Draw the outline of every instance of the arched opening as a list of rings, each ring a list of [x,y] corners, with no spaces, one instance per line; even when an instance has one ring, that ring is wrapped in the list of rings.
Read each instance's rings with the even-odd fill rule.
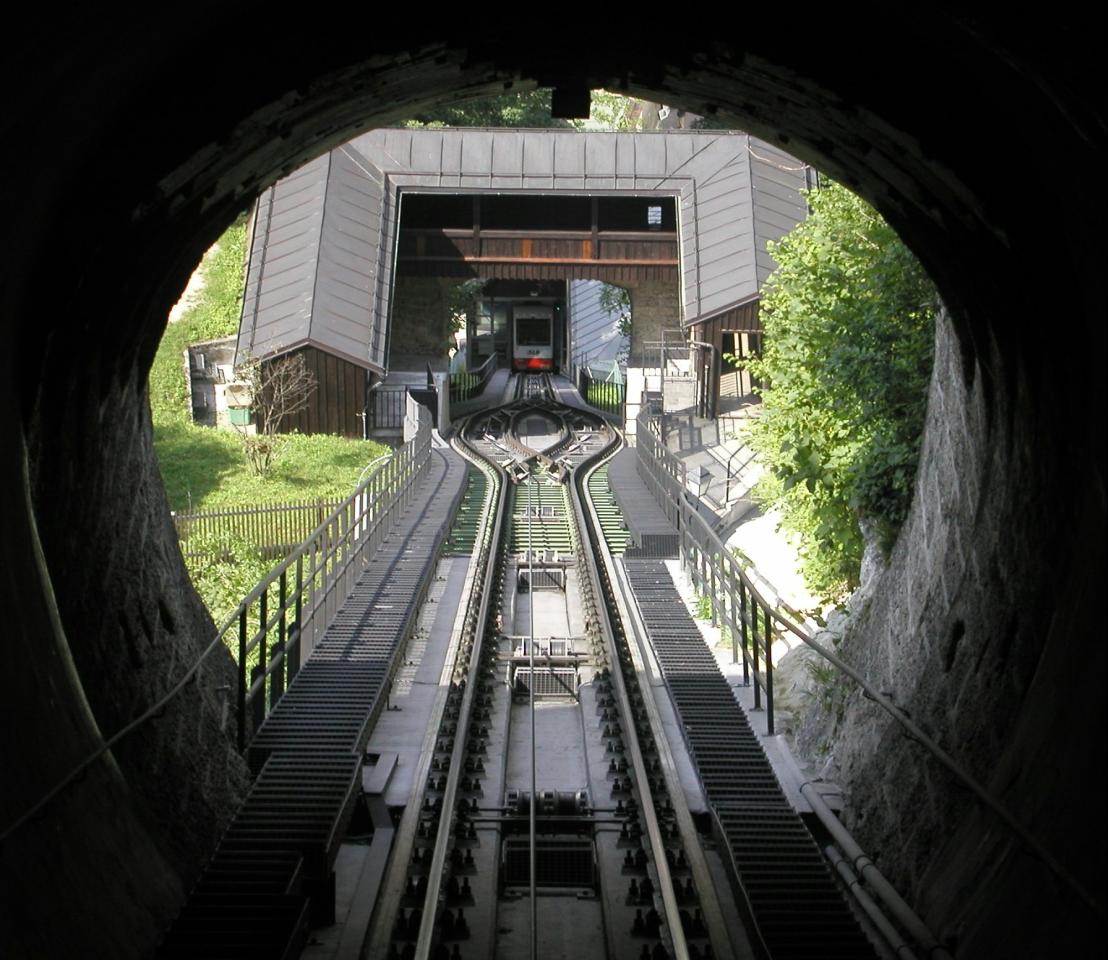
[[[934,432],[953,436],[948,464],[923,481],[936,493],[922,547],[907,556],[889,616],[915,609],[914,629],[934,630],[943,649],[956,619],[965,625],[956,659],[975,649],[979,669],[926,695],[949,716],[968,715],[978,688],[1003,685],[1010,710],[966,734],[984,769],[1092,887],[1102,889],[1103,746],[1090,750],[1102,722],[1103,651],[1094,643],[1096,572],[1103,569],[1104,504],[1102,202],[1074,172],[1101,169],[1104,113],[1096,101],[1092,30],[1043,31],[1032,19],[967,23],[950,17],[883,14],[891,42],[859,51],[864,18],[842,19],[799,34],[768,18],[736,45],[666,36],[644,26],[628,28],[619,41],[583,38],[571,59],[521,26],[348,30],[305,52],[298,27],[245,11],[212,36],[202,14],[123,24],[83,23],[71,35],[33,29],[7,89],[37,91],[9,110],[11,158],[3,311],[10,344],[2,377],[8,450],[2,470],[8,669],[5,758],[24,775],[4,791],[4,823],[15,819],[68,769],[169,687],[202,648],[206,624],[183,575],[151,451],[142,387],[165,315],[205,247],[259,189],[304,160],[364,129],[433,102],[529,82],[615,87],[701,112],[719,112],[844,181],[878,206],[925,263],[951,309],[956,333],[947,362],[963,376],[932,418]],[[175,908],[244,782],[219,731],[221,676],[213,667],[193,689],[3,844],[10,953],[32,955],[96,941],[120,956],[144,953]],[[987,833],[985,850],[937,875],[922,861],[912,874],[936,914],[951,918],[972,956],[1004,927],[1007,944],[1058,942],[1064,899],[1044,876],[1024,872],[1020,850],[965,813],[967,805],[924,777],[925,798],[893,787],[864,816],[892,849],[903,844],[922,803],[933,823],[960,824],[964,849]],[[1063,322],[1076,351],[1043,351],[1041,327]],[[240,70],[244,37],[268,58],[265,70]],[[968,484],[959,509],[942,481],[953,475]],[[1080,671],[1065,667],[1075,649],[1083,659]],[[201,77],[192,68],[200,49],[207,67]],[[151,30],[165,44],[149,55]],[[857,742],[876,736],[859,723]]]

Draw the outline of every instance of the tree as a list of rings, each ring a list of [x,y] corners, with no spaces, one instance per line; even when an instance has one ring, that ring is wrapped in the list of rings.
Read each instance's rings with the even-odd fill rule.
[[[629,289],[616,285],[605,283],[600,292],[599,301],[600,305],[609,315],[618,314],[617,329],[619,335],[624,341],[617,356],[617,363],[625,369],[630,352],[632,329],[631,298]]]
[[[524,92],[515,91],[448,104],[439,105],[416,115],[404,124],[409,127],[473,127],[572,128],[568,120],[551,118],[551,89],[539,89]]]
[[[290,353],[265,361],[251,356],[236,368],[236,375],[240,382],[247,384],[251,396],[254,424],[253,432],[246,426],[236,426],[242,439],[244,452],[248,461],[259,476],[265,476],[280,453],[282,442],[278,432],[287,419],[306,408],[317,385],[316,377],[307,367],[303,353]]]
[[[749,441],[769,469],[758,495],[782,512],[783,526],[800,535],[802,571],[811,589],[828,599],[839,599],[858,584],[864,544],[860,521],[888,552],[911,503],[933,351],[933,321],[938,295],[920,264],[881,217],[862,200],[835,183],[808,193],[811,216],[769,249],[778,265],[765,287],[760,308],[766,343],[764,355],[745,364],[763,382],[761,415],[752,421]]]
[[[501,94],[437,106],[421,113],[405,122],[408,127],[561,128],[565,129],[630,131],[643,129],[642,110],[655,105],[604,90],[593,90],[591,94],[590,117],[583,120],[567,120],[551,117],[551,89],[541,88],[530,91],[512,91]]]

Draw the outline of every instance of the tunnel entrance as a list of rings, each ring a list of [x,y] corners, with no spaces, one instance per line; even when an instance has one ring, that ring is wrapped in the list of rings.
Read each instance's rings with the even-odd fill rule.
[[[32,733],[4,750],[24,781],[5,793],[5,822],[14,822],[110,736],[155,703],[202,651],[210,629],[184,577],[151,452],[142,385],[165,315],[201,253],[249,199],[283,173],[372,123],[385,123],[425,103],[536,80],[623,88],[740,122],[822,168],[875,203],[925,263],[951,308],[963,394],[931,413],[936,431],[973,413],[956,461],[972,489],[973,516],[949,511],[937,471],[920,481],[935,494],[929,545],[951,564],[925,572],[921,551],[905,558],[900,610],[928,611],[916,624],[946,638],[955,619],[966,623],[958,657],[1005,656],[926,697],[955,717],[983,683],[1008,685],[1012,711],[1001,724],[976,724],[983,772],[1022,798],[1021,809],[1096,889],[1103,874],[1103,744],[1088,731],[1101,729],[1103,652],[1087,645],[1104,545],[1103,314],[1103,203],[1071,171],[1103,166],[1103,116],[1091,30],[1053,26],[1016,15],[968,23],[950,14],[883,13],[898,42],[870,50],[863,73],[848,56],[866,17],[843,16],[785,45],[773,20],[747,32],[744,47],[671,37],[663,49],[653,31],[630,27],[618,48],[584,38],[574,62],[507,25],[494,46],[464,30],[444,42],[437,27],[359,35],[254,72],[236,70],[243,35],[279,50],[298,46],[292,23],[253,23],[245,9],[205,44],[207,76],[178,70],[203,28],[201,15],[160,14],[128,24],[81,22],[70,37],[42,19],[28,35],[53,41],[13,60],[11,91],[37,91],[8,112],[20,163],[5,223],[8,256],[3,315],[15,347],[4,356],[5,425],[13,453],[3,466],[4,598],[13,618],[5,644],[20,677],[5,699],[6,730]],[[43,816],[4,838],[7,952],[14,956],[71,952],[93,942],[119,957],[144,953],[178,904],[242,790],[244,773],[219,731],[224,666],[216,664],[160,719],[51,801]],[[1078,949],[1103,923],[1086,918],[960,803],[937,787],[925,800],[891,794],[868,814],[891,849],[926,820],[962,852],[945,871],[931,860],[903,867],[937,924],[957,931],[966,956],[987,956],[985,944]],[[1065,357],[1034,352],[1022,322],[1029,303],[1051,303],[1085,349]],[[1058,146],[1020,169],[996,163],[998,146],[1029,127]],[[1001,610],[1016,596],[1024,613],[1010,637]],[[1080,649],[1087,669],[1067,672],[1062,651]],[[223,95],[216,80],[233,73],[242,80],[233,97]],[[1049,785],[1030,769],[1036,759],[1052,770]],[[151,28],[166,42],[148,56]],[[68,150],[53,149],[60,129],[68,131]]]

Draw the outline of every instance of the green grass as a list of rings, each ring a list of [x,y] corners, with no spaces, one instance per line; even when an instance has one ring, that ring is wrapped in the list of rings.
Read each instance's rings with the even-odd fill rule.
[[[171,508],[176,512],[226,507],[244,507],[269,503],[346,497],[350,494],[367,463],[389,449],[380,443],[321,435],[291,435],[285,438],[282,452],[267,476],[259,478],[246,462],[237,433],[176,422],[155,425],[155,446]]]

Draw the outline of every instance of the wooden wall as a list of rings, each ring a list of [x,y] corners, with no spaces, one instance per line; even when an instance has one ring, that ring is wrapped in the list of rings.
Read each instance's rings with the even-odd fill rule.
[[[747,356],[751,351],[760,352],[762,335],[759,314],[759,301],[755,299],[726,311],[689,328],[689,338],[710,344],[721,353],[725,350],[724,334],[734,334],[734,352]],[[723,395],[742,396],[749,394],[756,381],[752,380],[749,373],[723,362],[716,397]]]
[[[359,365],[312,347],[308,347],[293,352],[303,355],[308,369],[314,374],[317,385],[305,409],[283,421],[279,432],[324,433],[359,438],[363,437],[363,423],[361,415],[364,409],[367,386],[368,371]]]

